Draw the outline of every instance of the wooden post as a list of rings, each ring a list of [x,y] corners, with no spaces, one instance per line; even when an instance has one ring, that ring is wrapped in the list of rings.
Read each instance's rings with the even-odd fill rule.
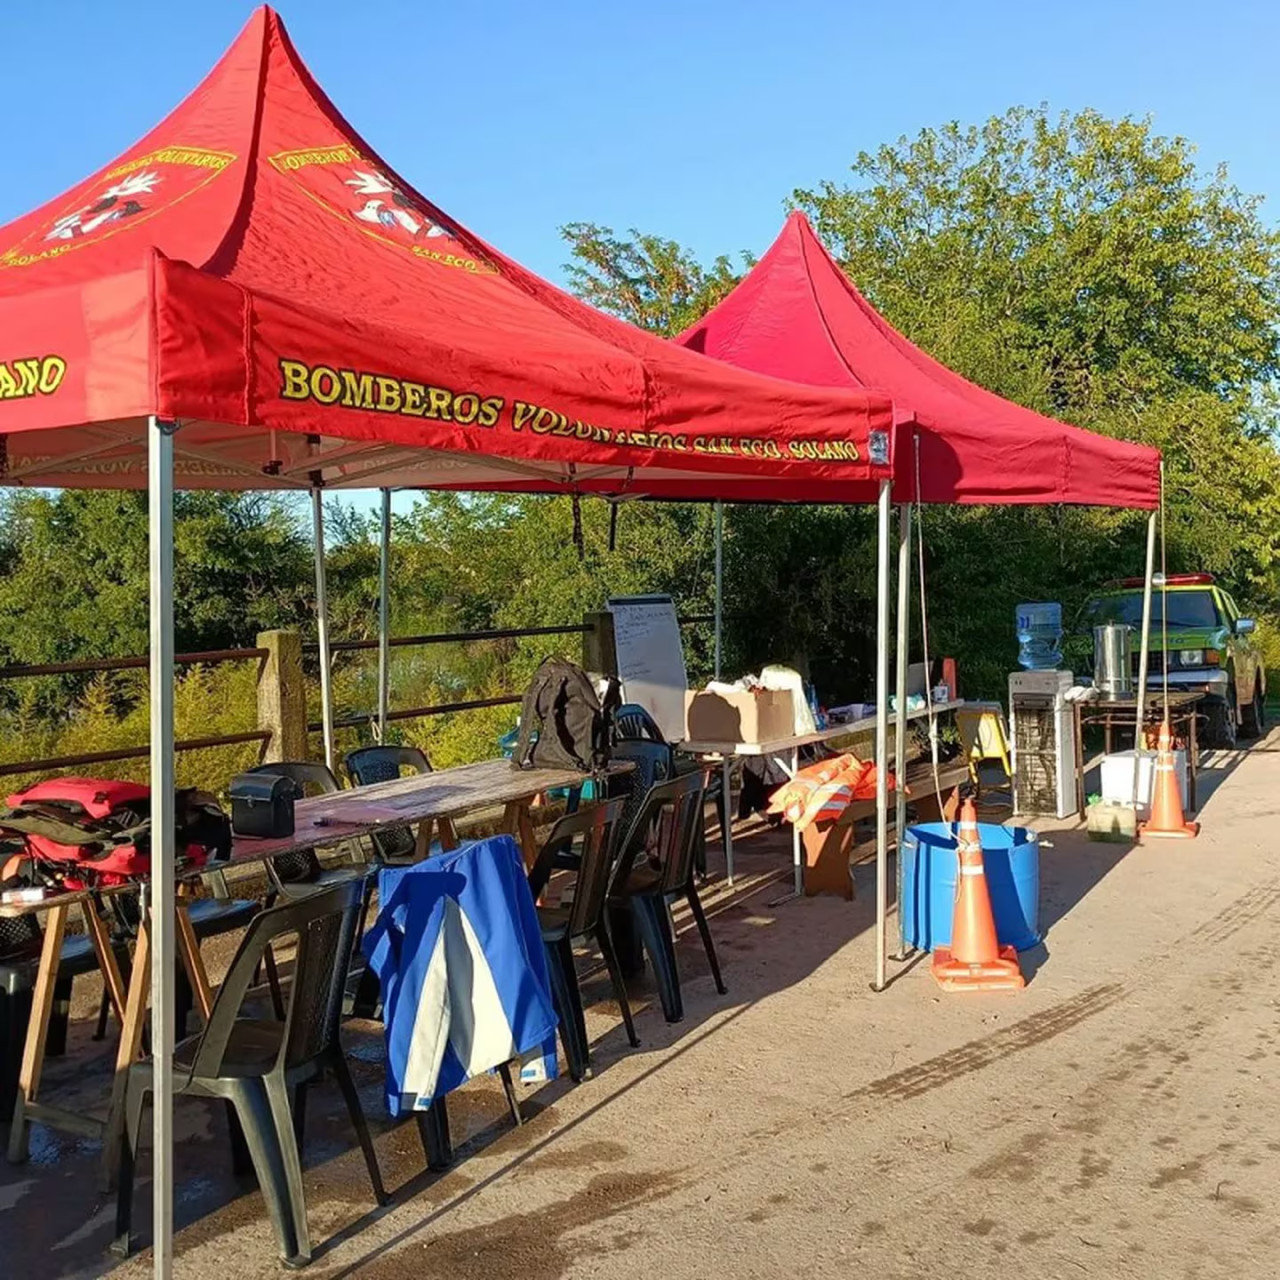
[[[300,633],[293,630],[273,630],[258,634],[256,645],[269,651],[262,663],[258,680],[258,726],[272,734],[265,746],[264,760],[271,762],[308,760],[306,693],[302,667],[302,646]]]

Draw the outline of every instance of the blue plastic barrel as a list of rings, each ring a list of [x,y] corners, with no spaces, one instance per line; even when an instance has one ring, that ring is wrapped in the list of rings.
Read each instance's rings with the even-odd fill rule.
[[[958,864],[954,829],[944,822],[909,826],[902,841],[904,934],[908,944],[926,952],[951,941]],[[999,942],[1025,951],[1039,943],[1039,854],[1037,833],[1026,828],[980,823],[978,829],[984,857],[985,874]]]

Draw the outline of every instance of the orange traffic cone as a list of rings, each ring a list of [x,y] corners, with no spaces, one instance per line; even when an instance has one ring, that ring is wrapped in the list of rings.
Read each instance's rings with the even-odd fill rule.
[[[932,960],[933,977],[945,991],[1022,989],[1025,984],[1019,968],[1016,948],[998,945],[973,801],[967,798],[962,805],[957,844],[958,871],[951,946],[935,948]]]
[[[1170,729],[1168,723],[1162,723],[1159,732],[1154,786],[1149,820],[1139,826],[1139,837],[1190,839],[1199,833],[1199,824],[1185,821],[1178,783]]]

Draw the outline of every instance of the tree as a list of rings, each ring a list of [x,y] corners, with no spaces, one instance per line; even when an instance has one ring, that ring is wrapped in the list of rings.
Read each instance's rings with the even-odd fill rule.
[[[665,336],[674,336],[699,319],[734,288],[740,277],[728,255],[718,256],[708,268],[674,241],[632,230],[629,239],[618,239],[612,229],[585,222],[573,222],[560,230],[571,249],[571,260],[566,266],[572,291],[589,303],[632,324]],[[750,254],[740,254],[745,270],[754,264]]]
[[[1105,119],[1092,110],[1054,118],[1044,107],[1015,109],[972,128],[952,124],[857,156],[852,186],[830,183],[794,194],[840,262],[889,320],[938,359],[1000,394],[1086,428],[1155,445],[1165,453],[1173,557],[1180,565],[1222,572],[1244,593],[1272,605],[1280,534],[1280,465],[1274,443],[1277,418],[1272,387],[1280,366],[1280,235],[1260,220],[1260,199],[1241,194],[1222,168],[1202,175],[1188,141],[1157,136],[1148,121]],[[1082,526],[1112,530],[1107,517]]]
[[[147,495],[133,492],[14,491],[0,501],[0,662],[45,663],[146,653],[148,645]],[[288,503],[263,494],[180,493],[175,498],[175,632],[178,651],[198,651],[249,645],[258,629],[295,622],[309,607],[313,594],[308,547]],[[35,689],[54,711],[85,682],[73,677],[0,689],[0,693],[29,699]]]
[[[1241,194],[1222,169],[1203,174],[1187,141],[1159,137],[1145,120],[1110,121],[1091,111],[1056,117],[1044,109],[1015,108],[978,126],[946,125],[857,156],[851,185],[831,182],[793,194],[837,259],[889,321],[940,361],[1014,401],[1087,428],[1161,447],[1166,460],[1170,567],[1213,570],[1259,609],[1275,611],[1280,547],[1280,477],[1273,386],[1280,363],[1280,236],[1261,221],[1258,199]],[[1019,599],[1061,599],[1070,613],[1102,580],[1142,569],[1142,520],[1131,513],[1069,509],[934,509],[925,514],[933,652],[959,656],[970,692],[997,693],[1014,659],[1012,609]],[[741,509],[729,516],[728,608],[747,616],[730,630],[731,646],[744,662],[800,654],[829,673],[828,687],[868,686],[872,630],[873,528],[862,512],[837,510],[764,512]],[[574,283],[589,301],[663,333],[682,328],[722,294],[699,292],[708,275],[729,284],[728,264],[700,274],[695,259],[676,244],[639,233],[619,242],[609,232],[566,229],[577,262]]]

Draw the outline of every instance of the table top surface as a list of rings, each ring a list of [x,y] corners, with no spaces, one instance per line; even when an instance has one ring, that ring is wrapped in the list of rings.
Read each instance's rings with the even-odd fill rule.
[[[539,769],[518,770],[505,757],[396,779],[383,783],[302,799],[295,804],[295,831],[291,836],[268,839],[234,837],[231,858],[205,867],[179,868],[178,879],[192,880],[206,873],[259,863],[286,854],[314,850],[362,837],[386,826],[410,824],[438,818],[456,818],[482,808],[528,800],[545,791],[581,785],[588,779],[575,770]],[[93,895],[86,890],[51,895],[34,903],[0,903],[0,918],[12,918],[83,902]],[[622,773],[634,768],[633,762],[620,761],[609,766],[609,773]]]
[[[861,733],[876,726],[878,717],[871,716],[828,727],[816,732],[760,742],[741,742],[690,740],[677,743],[678,750],[689,754],[729,756],[760,756],[773,754]],[[933,703],[932,712],[936,715],[956,710],[967,705],[962,699]],[[926,706],[907,711],[907,720],[913,720],[929,715],[930,708]],[[889,714],[889,725],[896,723],[896,712],[891,710]]]

